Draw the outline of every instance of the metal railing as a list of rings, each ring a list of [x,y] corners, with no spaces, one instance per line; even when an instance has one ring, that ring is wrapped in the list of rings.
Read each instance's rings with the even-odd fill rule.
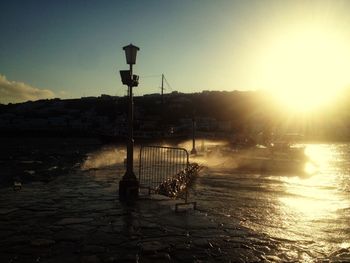
[[[193,172],[196,166],[189,165],[189,154],[186,149],[182,148],[159,146],[143,146],[140,148],[139,165],[139,178],[140,188],[147,188],[150,195],[152,191],[161,194],[178,198],[181,197],[185,200],[185,203],[179,203],[175,204],[175,211],[179,212],[179,207],[183,206],[192,205],[194,210],[196,207],[196,202],[188,202],[188,183],[191,175],[193,177]],[[169,195],[169,191],[174,191],[176,195]],[[178,191],[180,187],[181,191]],[[182,194],[184,195],[177,195]]]
[[[148,188],[150,192],[155,191],[160,184],[172,178],[182,171],[186,170],[189,165],[189,155],[186,149],[182,148],[169,147],[161,146],[142,146],[140,150],[139,163],[139,177],[140,187],[144,188]]]

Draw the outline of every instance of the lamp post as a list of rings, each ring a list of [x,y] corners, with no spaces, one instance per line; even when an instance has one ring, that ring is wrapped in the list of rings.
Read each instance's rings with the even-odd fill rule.
[[[138,82],[139,76],[133,74],[133,66],[136,62],[136,55],[139,48],[130,44],[130,45],[123,47],[126,57],[126,63],[129,64],[129,70],[121,70],[120,74],[123,84],[128,86],[128,131],[127,154],[127,163],[126,172],[123,177],[119,184],[119,201],[132,201],[138,198],[139,187],[139,183],[133,171],[133,150],[134,146],[133,131],[133,87],[138,87]]]

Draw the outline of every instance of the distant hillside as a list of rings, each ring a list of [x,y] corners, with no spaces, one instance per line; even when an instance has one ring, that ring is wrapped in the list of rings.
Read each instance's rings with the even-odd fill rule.
[[[197,132],[213,136],[225,136],[231,138],[235,136],[255,136],[260,133],[280,135],[291,132],[304,134],[309,139],[348,140],[350,136],[350,114],[348,102],[349,94],[345,94],[336,106],[323,109],[317,113],[304,115],[285,112],[283,105],[278,105],[268,93],[261,91],[251,92],[231,91],[204,91],[200,93],[187,94],[175,92],[166,95],[162,98],[160,94],[151,94],[134,98],[135,116],[135,132],[152,134],[160,134],[155,131],[163,131],[177,133],[189,133],[192,128],[192,118],[196,121]],[[117,129],[122,133],[126,133],[127,107],[127,97],[118,97],[103,95],[99,97],[87,97],[79,99],[55,99],[4,105],[0,105],[0,128],[2,134],[13,135],[68,135],[93,136],[102,132],[109,132]]]

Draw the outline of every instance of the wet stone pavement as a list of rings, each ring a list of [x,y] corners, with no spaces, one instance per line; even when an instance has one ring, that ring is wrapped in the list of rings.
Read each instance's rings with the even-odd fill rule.
[[[116,169],[103,171],[103,176],[98,176],[102,171],[76,171],[64,176],[59,177],[48,183],[37,182],[23,185],[22,190],[16,191],[9,187],[0,189],[0,262],[155,262],[178,262],[227,261],[231,258],[238,262],[250,261],[255,262],[263,260],[263,253],[245,246],[242,242],[247,233],[237,228],[226,229],[203,213],[191,210],[175,214],[174,207],[175,201],[161,196],[143,197],[132,207],[123,206],[117,199],[117,183],[120,178],[115,178]]]
[[[116,178],[116,174],[122,174],[114,169],[104,170],[76,171],[47,183],[38,182],[24,185],[20,191],[15,191],[11,188],[0,188],[0,262],[163,262],[265,262],[288,261],[283,259],[284,251],[278,251],[278,240],[265,239],[236,224],[227,224],[215,221],[213,217],[201,211],[189,210],[175,214],[174,205],[177,201],[157,195],[150,197],[144,196],[132,207],[123,206],[117,199],[117,184],[120,178]]]

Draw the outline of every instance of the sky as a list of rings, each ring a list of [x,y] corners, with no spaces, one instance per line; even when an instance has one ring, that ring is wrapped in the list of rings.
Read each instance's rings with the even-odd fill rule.
[[[140,84],[135,90],[135,95],[139,95],[160,92],[161,74],[167,78],[166,92],[176,91],[188,93],[206,90],[251,90],[270,89],[276,91],[286,89],[303,91],[312,86],[310,94],[314,93],[316,88],[324,90],[326,94],[350,83],[350,15],[350,1],[285,1],[183,0],[166,0],[64,1],[22,1],[12,0],[1,2],[0,28],[1,32],[0,51],[0,103],[5,103],[56,97],[63,98],[75,98],[105,94],[122,96],[126,94],[127,88],[121,84],[119,70],[128,69],[122,47],[131,43],[139,47],[134,73],[140,76]]]

